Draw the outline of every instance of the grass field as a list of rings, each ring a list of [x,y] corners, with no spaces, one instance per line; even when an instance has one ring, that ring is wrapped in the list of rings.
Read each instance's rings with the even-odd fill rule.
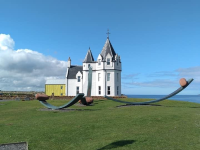
[[[96,100],[93,106],[82,106],[76,105],[69,108],[77,109],[74,111],[41,111],[41,109],[45,107],[35,100],[33,101],[14,101],[0,102],[0,144],[27,141],[29,146],[29,150],[94,150],[117,149],[124,150],[128,149],[141,150],[196,150],[200,149],[200,104],[177,101],[170,101],[168,100],[160,102],[155,105],[116,107],[123,104],[106,100]],[[50,103],[56,105],[61,105],[67,102],[66,100],[49,100]],[[140,101],[137,99],[124,99],[131,101]]]

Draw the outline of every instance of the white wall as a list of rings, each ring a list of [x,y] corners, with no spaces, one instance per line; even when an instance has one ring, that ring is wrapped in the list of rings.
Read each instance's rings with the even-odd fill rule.
[[[75,96],[76,94],[76,79],[68,79],[68,96]]]
[[[92,67],[93,70],[96,70],[96,63],[97,65],[96,61],[95,63],[83,63],[83,70],[89,70],[88,64]]]
[[[100,71],[96,71],[96,89],[95,87],[96,91],[96,96],[103,96],[105,95],[105,71],[103,70],[98,70]],[[99,92],[98,87],[101,86],[101,94],[99,95]],[[98,76],[99,72],[101,76],[100,81],[98,80]]]
[[[115,95],[121,96],[121,71],[119,71],[115,70]],[[118,93],[117,95],[117,86],[119,86]],[[118,74],[118,81],[117,78],[117,72]]]
[[[115,85],[115,70],[107,70],[106,72],[106,95],[109,96],[115,96],[115,90],[116,92]],[[110,86],[110,95],[107,94],[107,87]],[[107,80],[108,79],[107,74],[110,73],[110,81]]]
[[[93,72],[92,73],[92,88],[91,95],[93,96],[102,96],[107,95],[107,86],[109,86],[111,87],[109,96],[117,96],[117,86],[119,87],[118,94],[119,97],[121,94],[121,64],[118,60],[118,64],[117,66],[117,62],[112,62],[112,60],[110,55],[109,53],[106,57],[106,58],[110,58],[110,65],[107,65],[107,62],[101,62],[101,65],[98,65],[98,61],[99,59],[102,60],[101,55],[99,55],[97,59],[97,63],[89,63],[83,63],[83,73],[82,88],[82,92],[86,95],[87,95],[88,77],[88,73],[89,67],[88,69],[88,64],[92,67]],[[110,81],[107,81],[107,73],[110,73]],[[101,74],[101,78],[99,82],[98,80],[98,76],[99,72]],[[101,86],[101,94],[99,95],[99,91],[98,87]],[[119,61],[120,57],[118,56],[116,56],[116,60],[118,59]],[[119,76],[118,82],[117,79],[117,72]]]
[[[79,71],[76,75],[76,88],[78,85],[79,89],[79,93],[83,93],[83,88],[81,87],[83,87],[82,83],[83,81],[81,72]],[[80,82],[78,82],[78,76],[80,76]]]

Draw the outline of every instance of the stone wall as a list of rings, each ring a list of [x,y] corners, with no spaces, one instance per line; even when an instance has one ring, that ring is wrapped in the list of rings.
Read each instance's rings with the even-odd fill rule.
[[[10,95],[3,96],[5,95],[0,95],[0,100],[26,100],[24,101],[29,100],[35,100],[35,95],[16,95],[8,96]],[[57,100],[70,99],[74,98],[74,96],[50,96],[49,99]],[[107,99],[102,96],[93,96],[91,97],[95,100],[101,100],[99,99],[103,100],[105,100]],[[116,99],[121,98],[127,98],[127,96],[112,96],[112,98],[118,98]]]
[[[50,99],[58,100],[63,99],[71,99],[75,97],[73,96],[56,96],[52,97],[51,95]],[[99,100],[102,99],[100,100],[105,100],[107,99],[102,96],[93,96],[91,97],[95,100]],[[112,96],[112,98],[117,98],[115,99],[122,98],[127,98],[127,96]]]
[[[33,95],[10,95],[12,96],[7,95],[3,96],[5,95],[1,95],[0,98],[0,100],[34,100],[35,98],[35,96]]]

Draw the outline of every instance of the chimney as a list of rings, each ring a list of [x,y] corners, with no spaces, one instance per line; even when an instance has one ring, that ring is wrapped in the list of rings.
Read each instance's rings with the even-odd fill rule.
[[[69,69],[71,65],[71,61],[70,57],[69,57],[67,65],[68,65],[68,67]]]

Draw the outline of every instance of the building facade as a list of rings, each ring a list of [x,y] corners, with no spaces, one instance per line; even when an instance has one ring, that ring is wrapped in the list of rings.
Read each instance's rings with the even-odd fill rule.
[[[104,46],[101,52],[98,56],[96,61],[94,60],[90,47],[86,55],[82,66],[77,66],[71,65],[71,60],[69,57],[68,61],[68,65],[66,74],[65,79],[59,80],[47,80],[45,86],[45,93],[50,96],[53,92],[55,96],[63,96],[61,95],[70,96],[74,96],[79,93],[83,93],[86,95],[87,91],[88,81],[88,75],[89,67],[93,68],[92,69],[92,86],[91,95],[94,96],[105,96],[103,95],[112,96],[121,96],[121,77],[122,65],[120,57],[115,51],[108,37]]]

